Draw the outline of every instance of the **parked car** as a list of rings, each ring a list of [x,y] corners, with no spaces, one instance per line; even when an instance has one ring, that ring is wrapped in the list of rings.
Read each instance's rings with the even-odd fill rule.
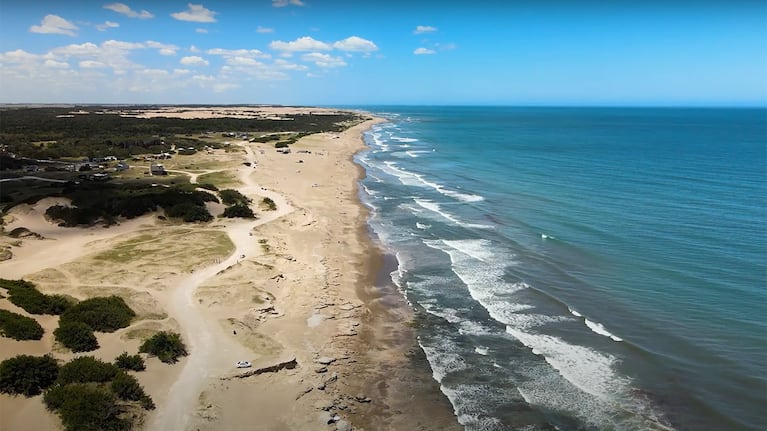
[[[238,368],[249,368],[253,365],[248,361],[237,361],[236,366]]]

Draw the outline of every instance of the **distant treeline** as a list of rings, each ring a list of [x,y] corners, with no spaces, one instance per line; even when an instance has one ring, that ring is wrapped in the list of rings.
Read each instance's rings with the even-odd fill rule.
[[[186,146],[197,141],[196,136],[210,132],[239,132],[243,133],[294,132],[316,133],[343,130],[345,122],[359,120],[359,116],[352,113],[325,115],[303,114],[290,115],[293,120],[280,120],[233,118],[190,119],[172,118],[158,118],[142,119],[122,116],[111,113],[95,114],[101,111],[111,111],[115,107],[78,106],[69,108],[53,107],[5,109],[0,111],[0,145],[4,145],[6,150],[22,157],[43,158],[116,156],[123,158],[135,154],[158,152],[162,149],[161,138],[166,137],[166,144],[175,143],[175,135],[189,135],[182,145]],[[56,117],[78,110],[87,111],[91,114],[78,114],[61,118]],[[145,107],[124,107],[123,109],[149,109]]]

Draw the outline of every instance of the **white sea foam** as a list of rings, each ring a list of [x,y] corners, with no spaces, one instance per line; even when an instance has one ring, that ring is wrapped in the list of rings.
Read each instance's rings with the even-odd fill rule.
[[[435,213],[452,222],[457,225],[465,227],[484,229],[492,229],[492,226],[479,224],[469,223],[464,222],[458,219],[451,214],[443,210],[439,204],[435,202],[425,199],[413,198],[416,204],[417,204],[423,208]]]
[[[412,172],[402,168],[395,161],[384,161],[381,170],[395,177],[404,185],[431,188],[443,195],[465,202],[477,202],[485,199],[481,196],[468,193],[464,193],[448,189],[437,183],[426,179],[424,175]]]
[[[556,238],[552,236],[548,235],[544,233],[541,233],[541,238],[544,240],[550,239],[555,240]]]
[[[441,383],[445,376],[450,373],[467,369],[468,367],[463,358],[456,352],[457,350],[451,342],[446,340],[438,346],[426,346],[419,340],[419,345],[426,355],[432,369],[432,373],[433,377],[437,382]]]
[[[573,315],[577,317],[582,317],[582,314],[574,310],[573,309],[568,307],[569,312]]]
[[[370,196],[376,196],[377,194],[377,192],[370,190],[363,182],[362,186],[365,192],[366,193]]]
[[[605,400],[611,399],[618,394],[623,394],[627,392],[628,383],[627,379],[617,374],[613,368],[616,361],[614,357],[583,346],[568,343],[559,338],[553,336],[528,332],[508,326],[507,332],[540,355],[566,379],[580,390]]]
[[[616,336],[610,332],[600,323],[591,321],[587,317],[584,321],[585,325],[591,329],[594,332],[600,335],[608,337],[612,339],[617,342],[621,342],[624,340],[621,338]]]
[[[406,143],[418,142],[418,139],[413,138],[409,138],[403,137],[392,136],[391,139],[399,142]]]
[[[425,224],[418,222],[416,222],[416,226],[418,229],[425,230],[430,228],[431,226],[432,225]]]
[[[427,299],[418,301],[418,304],[422,306],[429,314],[439,317],[451,323],[458,323],[462,321],[459,310],[457,310],[439,305],[436,299]]]
[[[489,349],[486,347],[482,346],[478,346],[476,347],[475,348],[475,352],[478,354],[485,356],[489,355]]]

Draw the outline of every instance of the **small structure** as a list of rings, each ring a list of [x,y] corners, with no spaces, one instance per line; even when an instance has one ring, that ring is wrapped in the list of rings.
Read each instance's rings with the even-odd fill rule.
[[[165,165],[152,163],[150,166],[150,171],[151,175],[167,175],[167,171],[165,170],[164,166]]]
[[[120,162],[116,164],[115,169],[117,171],[123,171],[129,169],[130,167],[127,163],[123,162]]]
[[[37,165],[24,165],[23,168],[24,172],[31,173],[38,172],[39,168],[39,166]]]

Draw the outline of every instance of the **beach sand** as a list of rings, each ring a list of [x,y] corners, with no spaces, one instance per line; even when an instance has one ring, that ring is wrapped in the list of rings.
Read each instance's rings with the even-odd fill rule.
[[[291,154],[276,153],[273,145],[234,140],[240,151],[177,157],[165,163],[172,175],[224,180],[252,199],[258,220],[221,219],[202,225],[172,223],[152,214],[111,227],[61,228],[45,220],[43,213],[56,199],[15,207],[6,218],[6,231],[23,226],[45,238],[2,239],[14,256],[0,263],[0,278],[33,280],[44,293],[63,293],[80,299],[117,293],[139,314],[131,326],[110,334],[97,334],[101,348],[88,354],[109,361],[124,351],[135,354],[143,338],[161,329],[180,331],[191,355],[170,366],[148,357],[146,371],[134,374],[158,406],[147,414],[141,428],[151,430],[319,430],[323,429],[440,430],[459,429],[449,404],[432,378],[411,326],[412,315],[402,296],[383,274],[392,269],[371,239],[365,223],[367,211],[357,197],[357,182],[364,171],[352,162],[352,155],[363,148],[361,133],[380,119],[372,119],[342,132],[309,135],[291,146]],[[26,398],[0,395],[0,430],[60,429],[58,418],[45,410],[40,397]],[[47,332],[42,340],[21,342],[0,337],[0,360],[23,353],[39,355],[50,352],[63,361],[75,356],[53,342],[52,333],[58,324],[56,316],[35,316]],[[0,307],[27,315],[2,297]],[[265,196],[273,200],[278,208],[271,212],[261,202]],[[262,108],[266,115],[289,115],[290,111]],[[235,361],[250,360],[253,368],[236,369]],[[221,206],[211,205],[212,213],[221,212]],[[194,116],[207,115],[196,108]],[[135,166],[135,173],[148,167]]]

